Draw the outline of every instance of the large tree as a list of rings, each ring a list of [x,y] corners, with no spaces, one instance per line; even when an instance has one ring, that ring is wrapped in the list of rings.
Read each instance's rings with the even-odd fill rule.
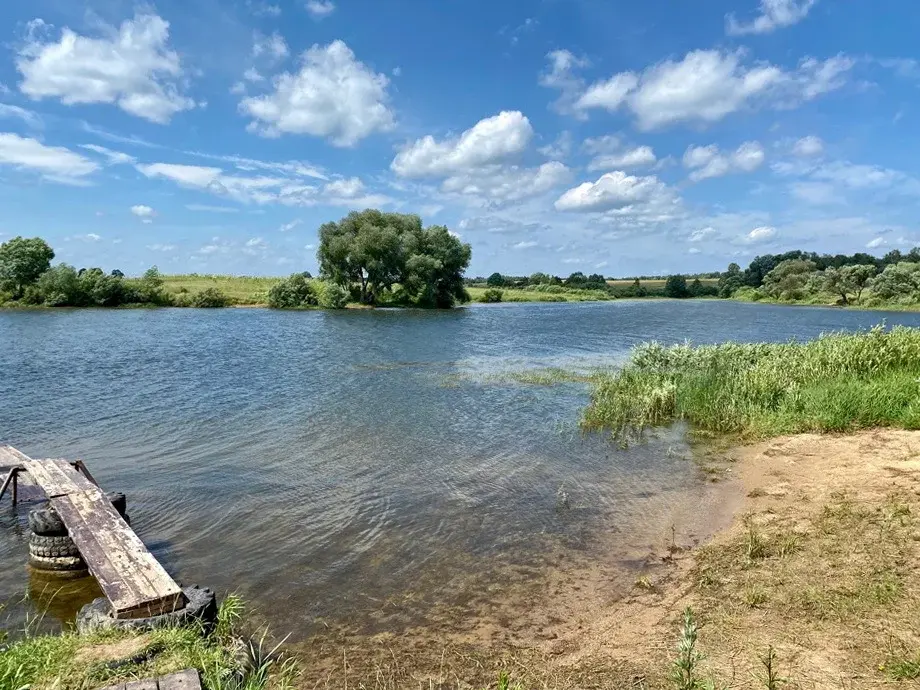
[[[22,297],[26,287],[36,282],[41,274],[50,269],[50,263],[55,255],[51,247],[41,238],[32,238],[28,239],[18,236],[0,245],[0,290],[11,292],[14,299]]]
[[[469,264],[471,250],[442,226],[423,227],[419,216],[384,212],[370,209],[360,212],[353,212],[339,221],[324,224],[320,229],[320,244],[318,256],[322,276],[349,290],[354,290],[363,304],[375,304],[381,294],[399,283],[414,302],[428,306],[444,307],[467,298],[462,283],[464,271]]]
[[[832,267],[825,270],[824,275],[825,287],[828,291],[841,296],[843,305],[849,303],[848,294],[855,294],[855,301],[858,302],[864,289],[871,284],[877,272],[875,264],[860,264],[858,265],[848,265],[838,269]]]

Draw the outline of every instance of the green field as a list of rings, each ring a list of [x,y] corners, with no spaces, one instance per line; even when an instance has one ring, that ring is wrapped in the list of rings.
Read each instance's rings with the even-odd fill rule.
[[[163,275],[164,286],[169,293],[174,294],[184,293],[195,294],[207,288],[214,288],[218,289],[230,298],[232,304],[249,306],[266,304],[268,290],[283,279],[279,277],[263,277],[193,274],[185,275]]]

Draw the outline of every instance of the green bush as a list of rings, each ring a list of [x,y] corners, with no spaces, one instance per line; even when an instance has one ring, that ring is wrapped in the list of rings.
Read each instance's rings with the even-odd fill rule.
[[[268,294],[268,305],[272,308],[300,308],[319,305],[318,296],[308,272],[292,274],[289,278],[282,281],[271,287]]]
[[[313,287],[316,293],[317,303],[321,308],[328,309],[341,309],[345,308],[349,301],[350,295],[344,288],[330,281],[313,281]]]
[[[211,287],[203,290],[194,295],[191,299],[191,306],[198,308],[222,308],[227,307],[230,303],[228,296],[218,289]]]
[[[481,296],[479,301],[485,303],[498,303],[502,302],[504,293],[501,289],[492,288],[485,290]]]

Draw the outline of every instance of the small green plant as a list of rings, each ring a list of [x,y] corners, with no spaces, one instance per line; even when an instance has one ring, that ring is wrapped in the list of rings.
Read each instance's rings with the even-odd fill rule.
[[[911,680],[920,679],[920,655],[910,659],[902,659],[894,661],[883,668],[891,678],[895,680]]]
[[[745,546],[746,557],[749,563],[766,558],[767,554],[767,543],[763,537],[753,524],[749,522],[747,528]]]
[[[757,678],[767,690],[779,690],[779,688],[787,683],[786,679],[780,677],[777,670],[776,655],[774,648],[770,646],[767,651],[760,659],[763,669]]]
[[[524,686],[519,683],[512,683],[510,675],[507,671],[501,671],[498,679],[497,690],[524,690]]]
[[[670,678],[675,690],[710,690],[713,686],[711,681],[703,680],[699,675],[699,666],[703,658],[702,654],[696,649],[699,629],[692,608],[688,606],[683,613],[680,635],[678,642],[678,656],[672,663]]]
[[[744,592],[744,602],[747,607],[753,609],[761,608],[768,600],[768,596],[765,590],[758,587],[749,587]]]

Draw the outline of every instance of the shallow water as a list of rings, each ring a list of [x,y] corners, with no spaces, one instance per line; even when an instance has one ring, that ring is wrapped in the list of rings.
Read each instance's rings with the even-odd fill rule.
[[[258,309],[0,312],[0,438],[34,457],[82,458],[106,489],[125,491],[134,528],[178,580],[241,592],[268,619],[303,637],[326,625],[345,623],[361,631],[400,630],[452,615],[458,621],[489,610],[515,586],[536,583],[547,568],[601,563],[613,573],[628,573],[682,511],[695,512],[708,488],[676,429],[624,451],[600,435],[580,435],[576,419],[587,398],[583,385],[542,387],[495,382],[493,374],[549,365],[585,367],[622,360],[634,344],[647,340],[709,342],[808,339],[828,330],[865,328],[882,321],[920,326],[920,316],[709,301],[618,301],[609,303],[488,305],[443,312],[415,311],[278,312]],[[15,599],[30,587],[24,507],[14,514],[5,500],[0,513],[0,601]],[[83,599],[98,594],[77,584],[56,598],[50,614],[66,619]],[[48,590],[45,582],[32,580],[32,593]]]

